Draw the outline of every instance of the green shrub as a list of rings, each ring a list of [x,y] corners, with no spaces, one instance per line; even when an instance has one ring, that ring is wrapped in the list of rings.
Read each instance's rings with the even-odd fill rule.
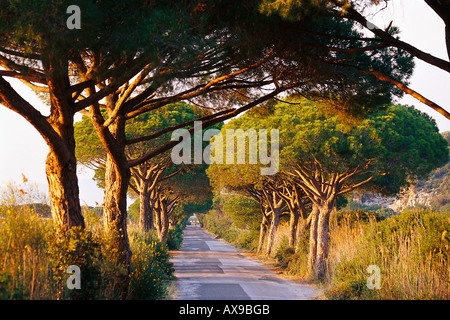
[[[48,239],[48,253],[50,260],[50,272],[51,284],[55,289],[57,299],[96,299],[101,298],[104,286],[104,280],[101,269],[103,262],[100,239],[96,238],[91,232],[74,227],[64,234],[56,234]],[[70,275],[67,272],[67,268],[72,265],[80,267],[81,289],[75,289],[71,290],[67,288],[66,281]]]
[[[183,226],[181,223],[177,223],[174,229],[170,229],[168,232],[167,238],[166,242],[169,250],[179,250],[182,244],[183,238]]]
[[[245,250],[253,251],[257,249],[259,233],[253,230],[244,230],[240,229],[234,242],[236,246]]]
[[[442,214],[426,210],[417,211],[405,210],[402,214],[394,216],[379,225],[379,229],[383,245],[387,247],[390,251],[397,250],[400,243],[398,240],[399,237],[405,241],[414,237],[420,239],[421,243],[415,249],[416,258],[422,258],[429,255],[436,259],[441,259],[448,260],[450,241],[450,214]]]
[[[130,236],[130,243],[133,254],[131,262],[130,286],[128,299],[136,299],[140,300],[147,299],[155,300],[164,298],[167,293],[167,282],[173,279],[173,264],[169,261],[170,257],[168,250],[167,245],[151,238],[151,236],[140,233],[135,233]]]
[[[115,234],[105,234],[99,216],[86,207],[83,213],[87,229],[73,228],[64,234],[55,234],[51,219],[46,219],[35,213],[32,205],[24,205],[33,201],[32,193],[23,191],[25,187],[8,186],[0,204],[0,275],[0,299],[118,299],[120,293],[118,283],[127,275],[130,282],[129,299],[160,299],[166,296],[166,285],[173,276],[173,269],[169,259],[167,246],[156,241],[147,235],[133,234],[130,238],[132,254],[130,271],[118,262],[119,256],[113,240]],[[68,290],[67,281],[70,276],[67,272],[67,268],[72,265],[80,267],[81,289]]]
[[[288,239],[285,235],[282,240],[281,240],[276,252],[275,257],[281,268],[287,268],[287,267],[289,263],[292,259],[295,252],[293,248],[289,246]]]

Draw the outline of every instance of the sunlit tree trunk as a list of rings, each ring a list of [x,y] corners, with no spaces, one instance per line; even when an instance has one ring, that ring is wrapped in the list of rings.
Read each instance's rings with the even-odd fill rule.
[[[299,216],[298,212],[294,211],[291,211],[290,214],[289,230],[289,234],[288,243],[289,247],[294,248],[296,242],[297,234],[297,230],[299,219],[300,216]]]
[[[263,248],[264,242],[266,235],[266,233],[270,223],[269,222],[267,218],[268,215],[269,214],[263,211],[262,214],[263,215],[261,224],[260,225],[260,231],[258,244],[257,253],[261,253]],[[261,209],[264,210],[266,209]]]
[[[75,156],[75,148],[74,129],[73,125],[74,119],[73,103],[67,93],[69,87],[68,68],[67,63],[62,60],[57,60],[45,59],[43,64],[47,74],[47,83],[50,94],[50,116],[46,119],[53,131],[40,132],[46,140],[49,147],[49,152],[46,161],[46,172],[49,189],[49,195],[52,218],[58,231],[64,232],[73,227],[85,227],[80,205],[79,192],[77,173],[77,164]]]
[[[272,217],[270,226],[269,231],[267,237],[267,243],[266,254],[269,255],[272,253],[275,236],[278,227],[282,209],[283,200],[278,196],[276,192],[267,191],[266,193],[271,209],[272,213]]]
[[[317,249],[317,238],[318,234],[317,229],[318,229],[319,211],[318,209],[314,204],[312,210],[311,214],[310,233],[309,247],[308,258],[308,270],[311,276],[315,274],[316,257]]]
[[[141,187],[139,191],[139,202],[140,206],[139,211],[139,228],[141,231],[148,232],[153,229],[153,214],[152,209],[150,205],[150,192],[148,188],[149,183],[147,182],[143,181]]]
[[[49,196],[52,219],[58,232],[64,232],[73,227],[85,227],[84,219],[81,212],[81,208],[79,198],[79,194],[78,179],[76,173],[76,163],[75,156],[73,159],[65,161],[60,159],[55,152],[51,150],[47,156],[46,165],[46,172],[49,189]]]
[[[327,268],[328,247],[329,241],[329,222],[331,211],[332,213],[334,199],[328,199],[318,208],[319,214],[317,225],[317,244],[315,266],[315,271],[318,279],[324,279],[326,274]]]
[[[129,243],[127,228],[127,195],[128,187],[131,175],[128,165],[124,150],[125,146],[125,119],[123,114],[117,114],[114,121],[111,122],[106,130],[103,124],[103,118],[99,113],[98,107],[92,110],[92,117],[94,126],[103,145],[107,152],[105,171],[104,204],[104,225],[106,233],[111,237],[114,246],[118,252],[117,261],[127,272],[121,275],[118,280],[119,294],[122,299],[126,298],[128,291],[129,276],[131,260],[131,251]],[[115,101],[110,97],[106,98],[107,105],[113,106]]]

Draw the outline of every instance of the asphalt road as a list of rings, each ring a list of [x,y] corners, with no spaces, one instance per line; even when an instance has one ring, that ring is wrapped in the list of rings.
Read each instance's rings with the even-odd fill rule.
[[[313,299],[319,292],[311,286],[299,284],[291,280],[283,278],[256,260],[245,255],[235,248],[219,240],[201,228],[193,226],[187,226],[184,236],[183,246],[180,251],[174,252],[172,260],[174,264],[178,295],[178,300],[296,300]]]

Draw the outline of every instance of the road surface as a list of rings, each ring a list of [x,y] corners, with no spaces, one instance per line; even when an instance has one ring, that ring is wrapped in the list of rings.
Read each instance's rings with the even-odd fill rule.
[[[174,252],[172,260],[174,264],[178,295],[177,300],[293,300],[312,299],[320,293],[311,286],[299,284],[291,280],[285,279],[279,276],[273,271],[254,259],[247,257],[237,249],[223,242],[199,227],[187,226],[184,235],[183,245],[180,251]]]

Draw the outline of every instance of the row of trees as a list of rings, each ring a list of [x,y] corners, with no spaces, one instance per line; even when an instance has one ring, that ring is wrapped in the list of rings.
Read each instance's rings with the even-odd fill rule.
[[[192,204],[205,205],[211,197],[209,182],[205,173],[205,166],[185,164],[176,165],[171,160],[171,153],[164,152],[137,166],[131,168],[131,177],[128,191],[130,197],[138,199],[139,209],[138,215],[139,229],[144,232],[155,230],[160,241],[166,241],[168,233],[169,226],[175,226],[181,217],[175,213],[176,205],[187,205]],[[130,144],[126,149],[126,155],[129,160],[143,155],[149,150],[155,150],[171,141],[171,131],[163,133],[165,129],[192,121],[209,113],[203,109],[181,102],[177,102],[166,106],[152,113],[147,113],[134,118],[127,123],[125,131],[128,141],[137,140],[145,134],[155,136],[150,140],[146,140]],[[105,176],[106,154],[88,117],[83,117],[82,121],[75,123],[76,156],[80,164],[95,171],[94,179],[100,188],[105,188]]]
[[[0,5],[0,103],[24,117],[41,135],[49,147],[46,167],[52,216],[57,232],[63,233],[73,227],[84,227],[79,198],[76,145],[74,130],[74,114],[81,113],[89,119],[101,145],[104,171],[104,225],[107,232],[114,234],[121,264],[129,267],[131,254],[127,231],[127,195],[130,182],[136,192],[156,194],[154,206],[163,211],[173,207],[173,202],[150,183],[162,168],[168,170],[165,163],[150,165],[146,162],[169,150],[178,143],[171,141],[157,147],[151,145],[152,140],[181,127],[193,129],[191,120],[175,124],[168,122],[157,132],[140,131],[137,138],[127,136],[126,125],[138,117],[153,113],[172,103],[186,101],[211,111],[208,115],[194,114],[206,127],[220,123],[275,97],[282,92],[296,92],[311,98],[320,99],[334,109],[353,114],[361,114],[377,108],[405,90],[404,86],[412,71],[412,52],[391,39],[393,30],[385,31],[391,36],[388,40],[381,34],[372,39],[364,37],[358,26],[359,21],[340,14],[353,11],[339,1],[303,1],[285,9],[288,14],[276,15],[274,10],[264,11],[266,1],[226,2],[220,0],[202,1],[171,0],[152,2],[137,0],[124,2],[83,0],[76,2],[82,13],[82,29],[70,30],[66,27],[66,9],[71,3],[65,0],[37,1],[3,1]],[[16,78],[48,98],[50,106],[48,115],[43,114],[21,96],[7,81],[8,77]],[[151,143],[138,153],[133,153],[134,146],[145,142]],[[142,226],[147,229],[152,222],[143,214]],[[158,222],[163,230],[166,223],[162,219]],[[124,276],[124,293],[128,286]],[[337,16],[335,8],[342,8]]]
[[[284,102],[272,104],[253,110],[225,125],[222,130],[232,129],[275,128],[279,130],[279,155],[280,171],[274,176],[261,176],[259,169],[262,164],[212,164],[207,171],[217,192],[234,192],[254,200],[260,205],[262,217],[258,250],[262,249],[266,237],[266,253],[271,254],[275,233],[282,214],[290,214],[290,228],[289,245],[294,248],[301,234],[308,229],[310,242],[308,261],[310,272],[320,278],[324,277],[328,250],[328,240],[330,215],[339,198],[356,189],[361,188],[386,195],[398,193],[401,188],[407,185],[416,177],[425,175],[435,168],[444,165],[448,160],[447,142],[439,133],[434,121],[424,114],[410,107],[392,106],[373,114],[365,120],[352,124],[345,123],[337,116],[328,115],[319,105],[303,99],[291,99]],[[216,152],[226,152],[213,143]],[[243,142],[233,141],[237,146]],[[240,139],[248,139],[242,135]]]

